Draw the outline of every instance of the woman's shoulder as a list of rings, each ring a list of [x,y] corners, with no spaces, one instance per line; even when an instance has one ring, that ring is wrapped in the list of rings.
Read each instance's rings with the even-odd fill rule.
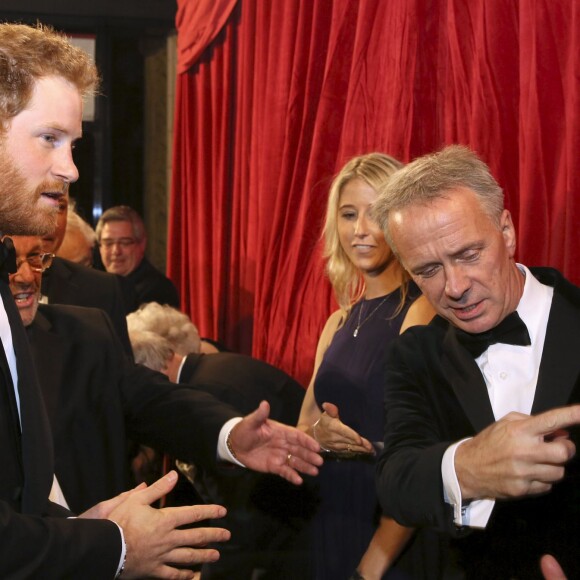
[[[326,322],[323,330],[321,336],[321,338],[328,334],[330,339],[337,330],[341,327],[348,316],[348,312],[341,307],[330,315]]]
[[[427,325],[435,315],[435,311],[424,295],[419,292],[417,297],[412,302],[406,314],[399,333],[403,333],[408,327],[419,325]]]

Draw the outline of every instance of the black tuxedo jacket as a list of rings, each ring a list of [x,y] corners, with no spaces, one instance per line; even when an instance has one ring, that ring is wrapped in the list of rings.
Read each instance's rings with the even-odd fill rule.
[[[107,520],[66,519],[62,516],[71,514],[48,501],[54,471],[52,445],[48,423],[23,326],[8,285],[0,280],[0,293],[9,321],[17,360],[18,390],[22,431],[19,445],[5,438],[0,438],[0,451],[3,465],[0,489],[0,577],[9,579],[40,578],[52,579],[73,578],[113,578],[118,565],[121,552],[121,540],[117,525]],[[12,421],[10,410],[3,404],[0,408],[0,422]],[[2,360],[1,370],[5,381],[9,380],[9,371]]]
[[[83,510],[128,488],[126,438],[167,452],[181,459],[207,465],[215,463],[219,430],[227,420],[239,414],[207,394],[170,383],[165,376],[133,363],[123,353],[110,321],[104,312],[98,309],[58,305],[41,305],[34,321],[27,329],[53,433],[57,476],[68,503],[75,510]]]
[[[77,306],[100,308],[108,314],[127,354],[132,354],[127,328],[126,314],[136,309],[137,305],[134,289],[131,283],[121,277],[83,266],[62,258],[55,257],[50,268],[43,273],[41,290],[43,295],[47,297],[49,304],[65,304]]]
[[[474,435],[495,421],[484,380],[474,360],[458,341],[453,327],[439,317],[428,326],[411,328],[392,344],[387,355],[385,398],[386,420],[385,449],[378,463],[377,479],[379,498],[386,513],[404,525],[440,531],[449,540],[450,552],[440,554],[442,561],[437,564],[439,571],[452,561],[470,577],[493,578],[539,578],[539,556],[547,551],[558,555],[571,577],[578,576],[577,555],[580,551],[580,486],[578,462],[573,460],[568,466],[566,478],[545,496],[511,501],[497,501],[485,532],[455,528],[451,506],[444,502],[441,465],[443,455],[449,444]],[[531,269],[536,277],[555,288],[532,412],[536,414],[552,408],[580,402],[580,290],[551,269]],[[573,429],[572,437],[577,440],[577,431]]]
[[[173,282],[158,270],[145,257],[133,272],[129,273],[126,277],[134,286],[136,298],[135,311],[139,305],[151,302],[156,302],[160,304],[166,304],[179,309],[180,305],[178,292]]]
[[[260,360],[240,354],[227,352],[221,352],[207,355],[201,353],[188,355],[183,365],[179,380],[200,390],[210,393],[221,401],[230,405],[244,415],[251,413],[256,409],[262,400],[267,400],[270,404],[272,418],[285,424],[296,425],[305,391],[294,379],[282,371]]]

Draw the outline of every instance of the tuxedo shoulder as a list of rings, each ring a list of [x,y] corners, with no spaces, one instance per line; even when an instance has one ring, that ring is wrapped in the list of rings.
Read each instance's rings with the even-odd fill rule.
[[[542,283],[546,285],[551,286],[559,293],[566,298],[575,303],[580,303],[580,287],[571,282],[566,278],[556,269],[548,267],[531,267],[530,270],[534,276],[536,278]]]
[[[449,322],[437,316],[427,325],[419,325],[410,327],[402,334],[394,340],[391,341],[387,348],[387,365],[391,365],[398,368],[401,365],[417,367],[426,364],[434,359],[438,360],[442,354],[444,339],[449,327]]]
[[[443,338],[449,327],[449,323],[437,314],[428,325],[416,325],[408,328],[393,342],[399,342],[404,344],[408,344],[425,341],[435,341]]]
[[[54,263],[59,264],[62,268],[66,268],[74,276],[83,278],[99,283],[111,284],[115,282],[115,276],[106,272],[78,264],[62,258],[56,257]]]
[[[105,313],[101,309],[97,308],[80,306],[55,304],[39,304],[38,313],[48,320],[54,325],[63,324],[82,327],[91,326],[104,322]]]

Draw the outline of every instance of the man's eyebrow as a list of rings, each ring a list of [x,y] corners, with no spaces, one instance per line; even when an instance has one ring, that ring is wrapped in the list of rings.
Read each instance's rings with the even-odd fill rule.
[[[39,129],[41,131],[51,131],[56,132],[62,135],[71,135],[68,129],[63,126],[60,122],[56,121],[47,122],[42,124]],[[75,142],[82,138],[82,134],[77,135],[72,135],[73,142]]]

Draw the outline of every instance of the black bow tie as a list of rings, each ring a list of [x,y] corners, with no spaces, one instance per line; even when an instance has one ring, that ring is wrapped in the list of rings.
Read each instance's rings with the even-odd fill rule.
[[[497,326],[486,332],[476,334],[472,334],[456,328],[455,330],[458,341],[471,353],[474,358],[478,358],[489,346],[498,343],[510,344],[524,346],[532,345],[526,325],[515,310],[503,320]]]
[[[13,274],[17,271],[16,260],[16,255],[13,243],[11,238],[5,237],[0,243],[0,279],[1,279],[8,283],[9,279],[9,274]]]

